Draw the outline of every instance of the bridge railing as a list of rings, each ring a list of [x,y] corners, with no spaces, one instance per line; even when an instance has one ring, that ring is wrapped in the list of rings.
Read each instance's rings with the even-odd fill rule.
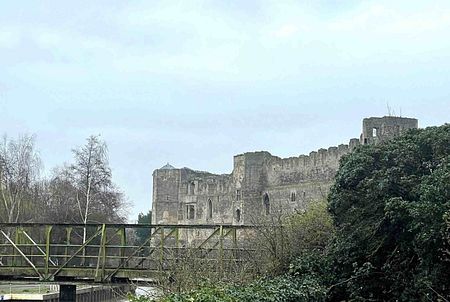
[[[191,259],[200,259],[204,265],[209,265],[219,270],[229,268],[251,258],[253,251],[246,244],[246,239],[253,233],[253,228],[249,226],[219,225],[158,225],[114,224],[65,224],[19,223],[10,224],[0,223],[0,278],[34,278],[43,281],[74,280],[91,280],[97,282],[110,282],[140,278],[152,278],[157,274],[164,274]]]

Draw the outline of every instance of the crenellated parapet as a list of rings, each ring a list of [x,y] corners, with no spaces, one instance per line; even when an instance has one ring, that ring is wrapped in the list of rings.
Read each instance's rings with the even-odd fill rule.
[[[328,180],[334,177],[335,172],[338,167],[340,158],[352,150],[359,145],[359,139],[351,139],[348,145],[344,144],[337,146],[330,147],[327,149],[322,148],[316,151],[312,151],[307,155],[300,155],[296,157],[282,158],[267,153],[265,165],[265,172],[267,175],[267,186],[280,185],[289,185],[295,183],[299,183],[307,181],[324,180]]]
[[[296,157],[282,158],[275,156],[271,156],[270,165],[278,167],[282,169],[300,169],[304,168],[322,166],[326,165],[333,164],[343,155],[348,153],[352,150],[359,145],[359,139],[354,138],[350,140],[349,144],[341,144],[337,146],[330,147],[327,149],[322,148],[316,151],[312,151],[307,155],[300,155]]]

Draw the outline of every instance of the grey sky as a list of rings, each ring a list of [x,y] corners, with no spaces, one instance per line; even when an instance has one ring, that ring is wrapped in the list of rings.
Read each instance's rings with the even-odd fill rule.
[[[89,134],[101,134],[108,144],[114,179],[134,204],[130,212],[133,220],[139,211],[147,211],[151,205],[151,172],[168,162],[177,167],[185,166],[220,173],[231,173],[233,154],[264,149],[278,156],[293,156],[345,142],[359,135],[362,117],[387,115],[387,102],[399,114],[419,118],[420,126],[437,125],[450,121],[450,1],[440,1],[222,1],[0,1],[0,123],[2,131],[12,136],[22,133],[35,133],[46,170],[71,160],[71,149],[82,144]]]

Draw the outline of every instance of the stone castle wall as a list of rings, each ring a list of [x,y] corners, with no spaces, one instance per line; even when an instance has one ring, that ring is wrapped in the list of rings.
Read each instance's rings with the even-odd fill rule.
[[[339,165],[340,158],[361,144],[376,143],[395,136],[408,129],[417,128],[418,124],[416,119],[412,119],[396,117],[363,119],[363,132],[360,139],[351,139],[348,145],[341,145],[312,152],[308,155],[301,155],[297,157],[280,158],[265,151],[257,152],[249,152],[234,156],[234,165],[232,173],[220,175],[197,171],[186,168],[177,169],[169,165],[154,171],[153,176],[153,195],[152,222],[159,224],[250,224],[257,223],[259,219],[272,215],[282,213],[290,213],[304,210],[307,204],[316,200],[325,199]]]

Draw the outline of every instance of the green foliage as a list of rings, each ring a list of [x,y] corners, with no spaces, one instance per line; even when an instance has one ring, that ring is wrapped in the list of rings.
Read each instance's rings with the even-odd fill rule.
[[[292,246],[291,251],[292,255],[290,261],[301,255],[306,251],[320,251],[324,249],[332,237],[333,237],[334,231],[333,221],[327,209],[327,203],[323,201],[311,203],[304,212],[295,214],[288,217],[285,224],[288,230],[289,241]]]
[[[336,237],[330,255],[333,261],[335,283],[330,294],[332,299],[340,299],[400,301],[435,300],[444,296],[450,298],[450,262],[445,259],[445,251],[449,251],[448,228],[445,219],[450,210],[450,125],[412,131],[408,134],[384,144],[373,146],[363,146],[342,160],[334,185],[329,196],[329,207],[337,228]]]
[[[138,216],[138,224],[151,224],[151,218],[152,212],[150,209],[149,212],[147,214],[139,213]]]
[[[251,245],[256,246],[261,253],[258,257],[264,265],[260,268],[266,273],[273,274],[279,274],[284,272],[289,268],[289,264],[298,257],[311,251],[322,253],[330,240],[333,236],[334,228],[332,219],[327,209],[327,203],[324,201],[310,203],[305,211],[299,212],[291,215],[287,217],[283,216],[271,223],[267,223],[265,227],[258,228],[255,240]]]
[[[173,294],[161,300],[161,302],[186,302],[190,301],[207,302],[281,302],[324,301],[326,291],[316,279],[309,276],[305,278],[300,278],[289,274],[270,279],[261,279],[253,282],[245,286],[217,284],[216,285],[210,284],[205,285],[196,290],[183,294]]]
[[[138,228],[136,231],[136,235],[138,239],[138,243],[142,243],[149,237],[150,233],[150,229]],[[151,219],[152,213],[150,209],[149,212],[147,214],[141,213],[138,214],[138,224],[151,224]]]

